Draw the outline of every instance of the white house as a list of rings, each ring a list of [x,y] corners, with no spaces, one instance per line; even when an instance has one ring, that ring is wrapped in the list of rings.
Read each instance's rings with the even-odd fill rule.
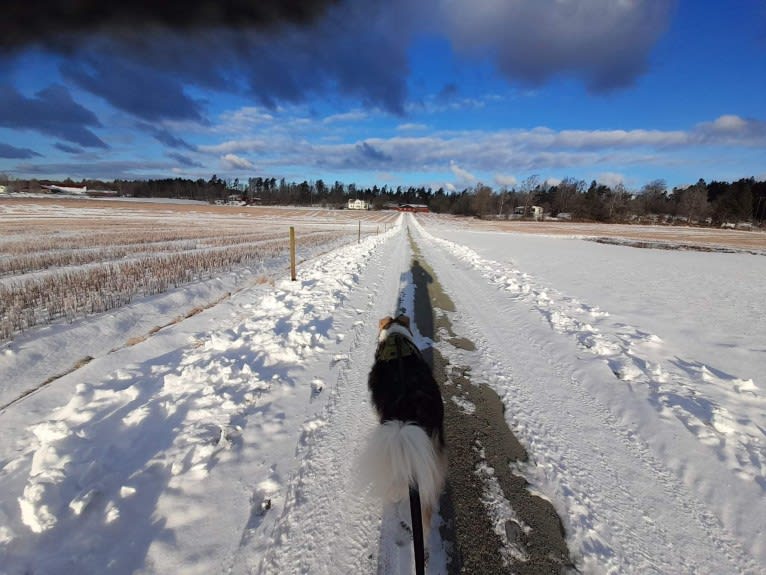
[[[514,215],[519,217],[523,217],[528,216],[535,220],[541,220],[543,216],[543,208],[540,206],[528,206],[526,212],[524,206],[519,206],[514,209]]]
[[[359,210],[366,210],[370,209],[370,203],[360,199],[348,199],[348,209]]]

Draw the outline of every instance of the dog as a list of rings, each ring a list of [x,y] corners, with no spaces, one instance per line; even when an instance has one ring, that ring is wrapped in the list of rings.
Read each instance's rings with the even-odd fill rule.
[[[422,524],[422,541],[426,540],[433,512],[445,483],[447,465],[444,434],[444,407],[440,390],[431,370],[414,341],[409,318],[403,314],[395,318],[387,317],[380,320],[378,343],[373,366],[369,374],[368,383],[372,403],[381,425],[376,427],[370,440],[367,472],[373,479],[380,496],[392,503],[402,501],[410,494],[416,559],[418,556],[416,525],[417,506],[412,500],[419,498]]]

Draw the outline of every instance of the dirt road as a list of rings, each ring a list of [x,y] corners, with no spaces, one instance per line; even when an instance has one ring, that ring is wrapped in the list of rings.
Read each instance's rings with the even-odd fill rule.
[[[445,428],[449,454],[449,471],[447,488],[441,502],[441,514],[445,522],[442,532],[443,540],[453,542],[448,573],[492,574],[511,573],[558,573],[571,564],[560,520],[549,502],[530,494],[525,479],[512,473],[511,466],[513,462],[526,460],[527,454],[505,423],[503,403],[489,386],[472,383],[470,370],[459,365],[450,364],[436,348],[426,349],[426,357],[431,362],[445,400]],[[445,342],[459,349],[475,350],[474,344],[453,331],[448,314],[455,311],[454,305],[413,243],[414,258],[411,269],[415,286],[415,322],[420,334],[437,342]]]

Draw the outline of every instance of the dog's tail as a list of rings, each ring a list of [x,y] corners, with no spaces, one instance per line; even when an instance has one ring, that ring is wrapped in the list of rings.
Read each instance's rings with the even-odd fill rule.
[[[362,460],[362,471],[378,495],[391,502],[399,501],[408,497],[410,486],[417,485],[423,503],[433,505],[437,502],[444,483],[444,467],[443,456],[435,449],[435,441],[419,426],[400,421],[388,421],[375,428],[369,442],[368,448]]]

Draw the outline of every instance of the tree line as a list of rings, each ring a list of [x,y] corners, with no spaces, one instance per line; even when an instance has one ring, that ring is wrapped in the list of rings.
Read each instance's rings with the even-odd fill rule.
[[[330,184],[321,180],[295,182],[270,177],[251,177],[246,180],[220,178],[215,174],[209,180],[175,178],[144,180],[85,180],[79,181],[13,180],[0,174],[0,185],[6,186],[7,191],[41,191],[41,185],[86,186],[90,190],[112,190],[124,196],[149,198],[156,197],[187,199],[211,202],[226,201],[234,197],[249,204],[318,206],[340,208],[346,205],[348,199],[364,199],[376,210],[403,204],[424,204],[433,212],[485,218],[507,218],[516,213],[528,215],[532,206],[540,206],[546,216],[585,221],[610,222],[679,222],[716,225],[726,223],[751,222],[761,225],[766,217],[766,183],[749,177],[729,182],[699,180],[693,185],[668,189],[664,180],[654,180],[634,191],[627,190],[623,184],[610,185],[570,178],[552,184],[532,175],[516,185],[496,188],[480,183],[459,191],[450,191],[440,188],[389,185],[366,187],[336,181]]]

